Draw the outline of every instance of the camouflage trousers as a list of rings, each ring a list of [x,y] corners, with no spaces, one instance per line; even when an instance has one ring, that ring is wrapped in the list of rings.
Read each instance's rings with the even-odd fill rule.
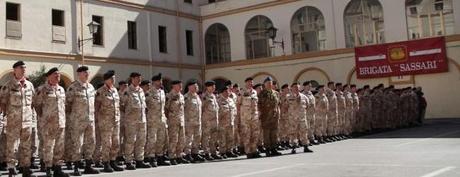
[[[327,136],[327,120],[328,118],[326,113],[317,113],[315,119],[315,135],[320,136]]]
[[[184,152],[187,154],[198,154],[200,144],[202,140],[201,137],[201,125],[199,124],[190,124],[186,123],[185,129],[185,133],[186,139],[185,137],[186,144]]]
[[[231,152],[233,147],[234,147],[234,126],[232,125],[225,125],[221,127],[221,136],[220,147],[219,149],[221,153]]]
[[[315,115],[316,114],[307,112],[307,117],[306,115],[307,123],[307,128],[308,138],[310,139],[314,139],[315,127],[316,126],[315,123],[316,119],[315,121]]]
[[[338,124],[338,113],[333,111],[329,111],[327,115],[327,136],[331,136],[335,135]]]
[[[147,125],[147,137],[145,151],[145,155],[149,157],[155,157],[155,155],[159,155],[160,156],[165,154],[166,148],[168,143],[167,138],[167,127],[166,123],[160,121],[154,122],[155,121],[149,122],[148,120]]]
[[[74,145],[74,144],[72,137],[71,133],[73,132],[73,128],[71,125],[71,121],[70,116],[66,116],[65,131],[64,145],[65,149],[64,148],[64,153],[63,157],[65,161],[70,162],[74,161],[73,160],[72,157],[74,153],[73,150],[75,149],[71,147]]]
[[[119,122],[114,122],[110,124],[105,124],[103,125],[99,124],[98,129],[98,134],[100,138],[99,140],[100,148],[101,159],[97,159],[107,163],[108,161],[115,160],[117,156],[120,149],[119,135],[119,131],[120,127]]]
[[[72,156],[71,160],[75,162],[76,161],[80,161],[82,157],[82,152],[84,156],[84,159],[90,160],[93,158],[93,154],[95,149],[95,125],[94,121],[78,121],[72,120],[71,137],[71,142],[74,143],[70,146],[72,150]]]
[[[97,119],[95,121],[95,146],[93,154],[93,160],[97,161],[101,161],[102,159],[102,154],[101,133],[100,126],[104,126],[99,123]]]
[[[181,157],[181,153],[183,152],[185,145],[185,133],[184,126],[183,126],[179,123],[174,122],[174,123],[169,122],[168,125],[169,146],[169,157],[172,158],[177,158]]]
[[[64,137],[65,129],[60,127],[57,123],[47,123],[41,130],[43,131],[42,135],[44,147],[43,154],[43,160],[45,164],[45,167],[51,167],[54,165],[60,165],[60,163],[63,159],[64,147]]]
[[[217,151],[216,146],[218,142],[219,134],[219,128],[217,124],[217,121],[213,120],[202,120],[202,147],[204,151],[204,153],[209,154],[207,153],[216,154]]]
[[[234,123],[235,121],[234,128],[234,141],[235,147],[238,146],[242,146],[242,140],[240,136],[241,126],[241,122],[239,117],[238,114],[235,118]]]
[[[261,123],[262,127],[263,139],[264,146],[269,149],[276,148],[278,139],[278,120],[272,120],[268,121],[262,121]]]
[[[134,160],[140,161],[144,160],[144,152],[146,141],[146,123],[136,122],[130,122],[126,121],[124,125],[125,136],[124,143],[124,153],[127,162],[130,162]]]
[[[0,162],[6,162],[5,152],[6,146],[6,136],[4,130],[4,126],[2,121],[1,119],[3,118],[0,118]]]
[[[279,130],[278,134],[279,132],[279,137],[281,141],[289,141],[289,137],[290,131],[288,131],[292,128],[290,126],[288,117],[283,117],[279,120],[279,124],[278,124],[280,132]]]
[[[345,110],[339,109],[337,116],[337,123],[335,127],[334,134],[335,135],[340,134],[344,134],[346,126],[346,114]]]
[[[257,119],[249,119],[251,118],[246,119],[242,116],[241,123],[241,133],[240,137],[245,137],[243,138],[242,139],[244,148],[246,153],[253,153],[257,151],[258,140],[260,136],[260,132],[258,131],[260,126],[260,121]]]
[[[291,131],[290,130],[289,142],[293,145],[305,145],[309,144],[308,133],[308,127],[307,129],[308,124],[306,120],[304,119],[298,119],[294,118],[294,119],[290,121]]]
[[[30,166],[31,152],[31,145],[32,137],[31,135],[32,131],[31,127],[23,128],[21,124],[15,124],[10,121],[5,128],[6,138],[6,157],[8,165],[8,168],[15,168],[16,161],[15,149],[15,145],[19,142],[18,154],[19,158],[19,167],[26,167]]]

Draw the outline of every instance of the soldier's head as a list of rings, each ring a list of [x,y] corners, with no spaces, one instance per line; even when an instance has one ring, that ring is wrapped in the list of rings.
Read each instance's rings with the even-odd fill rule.
[[[83,82],[87,82],[89,77],[89,70],[88,72],[89,68],[86,66],[81,66],[76,69],[78,70],[76,70],[79,81]]]
[[[233,84],[232,91],[232,92],[237,93],[239,93],[239,86],[237,83]]]
[[[140,85],[140,86],[143,90],[145,92],[149,90],[151,85],[151,82],[148,80],[143,80]]]
[[[282,85],[281,89],[281,93],[284,94],[288,94],[290,90],[289,85],[287,84],[283,84],[285,85]]]
[[[178,80],[175,80],[171,82],[171,90],[176,91],[174,92],[180,93],[182,90],[182,81]]]
[[[160,73],[158,74],[154,76],[153,76],[151,80],[152,80],[152,85],[157,88],[161,88],[163,83],[162,82],[162,73]]]
[[[118,83],[119,89],[120,91],[124,91],[128,86],[128,83],[125,81],[121,81]]]
[[[215,82],[211,80],[209,81],[207,81],[205,82],[206,92],[210,93],[214,93],[216,89]]]
[[[140,85],[142,81],[142,77],[140,73],[134,72],[130,74],[130,81],[132,85],[136,87]]]
[[[60,73],[58,69],[59,68],[53,67],[55,68],[51,68],[46,74],[47,80],[49,84],[53,85],[57,85],[60,81]]]
[[[336,83],[332,82],[328,82],[327,85],[328,88],[334,90],[335,90],[334,84]]]
[[[300,84],[297,82],[295,82],[291,84],[291,90],[293,93],[298,94],[300,91]]]
[[[227,98],[230,94],[231,92],[231,91],[230,87],[227,86],[223,87],[220,91],[221,95]]]
[[[353,84],[349,86],[351,87],[350,88],[351,92],[355,93],[356,91],[357,93],[357,86]]]
[[[115,71],[111,70],[107,71],[106,74],[105,72],[103,76],[104,82],[105,84],[111,87],[112,86],[114,85],[115,81]]]
[[[22,61],[16,61],[18,62],[14,63],[12,67],[13,67],[13,71],[14,75],[16,78],[17,79],[22,79],[25,75],[26,70],[26,66],[24,62]]]
[[[303,86],[304,91],[310,91],[311,89],[312,84],[311,83],[310,81],[306,81],[302,84]]]
[[[254,87],[253,86],[253,78],[251,77],[249,77],[245,79],[245,85],[247,89]]]
[[[262,90],[262,84],[258,83],[259,84],[255,84],[253,87],[254,91],[255,89],[257,93],[260,93]]]
[[[323,94],[325,90],[324,89],[324,85],[320,85],[316,88],[318,92],[318,93]]]
[[[335,89],[338,90],[342,91],[343,89],[342,83],[336,83],[335,85]]]
[[[197,93],[199,91],[199,87],[196,80],[192,80],[188,82],[187,85],[188,91],[192,93]]]
[[[267,89],[274,89],[273,80],[269,75],[264,81],[264,87]]]

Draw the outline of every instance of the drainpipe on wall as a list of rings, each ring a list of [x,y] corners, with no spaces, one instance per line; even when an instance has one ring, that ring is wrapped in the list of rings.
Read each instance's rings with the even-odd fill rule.
[[[204,55],[203,46],[204,41],[203,40],[203,19],[201,16],[198,24],[199,30],[199,47],[200,51],[199,53],[201,68],[201,83],[203,86],[206,78],[205,75],[206,74],[205,71],[206,63]]]
[[[80,40],[84,39],[84,35],[83,20],[83,0],[80,0],[80,33],[81,39],[77,39]],[[80,48],[81,56],[81,65],[84,65],[84,47],[82,43],[81,45],[79,41],[78,43],[78,47]]]

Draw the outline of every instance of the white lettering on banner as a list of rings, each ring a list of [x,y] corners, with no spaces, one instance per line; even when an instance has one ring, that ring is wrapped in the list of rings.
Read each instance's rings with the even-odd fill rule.
[[[360,75],[367,75],[382,74],[391,73],[392,71],[391,67],[388,65],[385,65],[381,66],[377,66],[365,67],[359,68],[360,72]]]
[[[437,61],[426,61],[424,62],[414,62],[410,63],[400,64],[400,71],[403,72],[414,71],[425,70],[436,69],[437,67]]]

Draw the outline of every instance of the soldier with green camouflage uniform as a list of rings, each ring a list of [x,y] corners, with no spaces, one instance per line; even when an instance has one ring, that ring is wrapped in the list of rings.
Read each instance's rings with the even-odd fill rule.
[[[260,112],[260,118],[262,127],[263,137],[263,142],[265,147],[267,148],[266,153],[267,156],[274,156],[281,155],[281,153],[277,151],[278,127],[279,116],[278,112],[279,98],[277,92],[273,88],[273,81],[271,77],[267,77],[264,81],[264,87],[262,91],[258,95],[259,100],[258,104]]]

